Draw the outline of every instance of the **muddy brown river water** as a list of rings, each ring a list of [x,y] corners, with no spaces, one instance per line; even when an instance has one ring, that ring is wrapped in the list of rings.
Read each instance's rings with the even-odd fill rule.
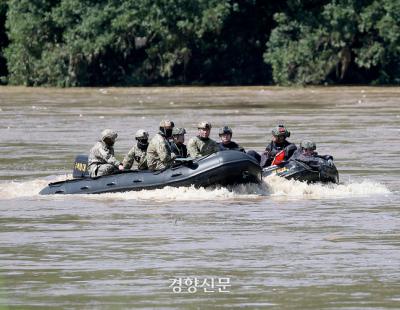
[[[400,309],[400,88],[343,87],[294,89],[261,87],[237,88],[140,88],[44,89],[0,87],[0,309],[212,309],[216,308],[275,309]],[[292,133],[289,140],[297,144],[306,137],[316,141],[319,154],[333,154],[342,182],[338,185],[309,185],[275,177],[264,179],[264,184],[211,189],[179,188],[86,196],[39,196],[38,192],[49,182],[70,176],[74,155],[88,152],[103,128],[114,128],[120,135],[115,146],[117,157],[121,159],[133,143],[133,134],[141,127],[154,134],[160,119],[171,118],[177,126],[187,128],[187,140],[196,133],[195,124],[200,120],[210,120],[214,127],[210,136],[217,139],[217,128],[226,124],[233,128],[235,140],[246,148],[261,151],[269,140],[271,127],[283,121]]]

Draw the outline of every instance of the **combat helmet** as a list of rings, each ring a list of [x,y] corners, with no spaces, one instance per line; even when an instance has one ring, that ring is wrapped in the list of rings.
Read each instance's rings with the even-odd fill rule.
[[[139,129],[135,134],[135,139],[138,140],[146,140],[150,137],[149,136],[148,132],[142,129]]]
[[[172,131],[172,135],[174,136],[187,134],[186,133],[186,132],[185,128],[182,128],[174,127]]]
[[[207,121],[202,121],[198,123],[197,128],[200,129],[211,129],[212,127],[211,123]]]
[[[118,135],[116,132],[110,129],[106,129],[102,131],[101,136],[101,140],[104,141],[106,140],[104,139],[110,139],[114,143]]]
[[[219,136],[223,135],[224,134],[230,134],[232,136],[233,131],[232,130],[230,127],[226,126],[225,126],[219,129]]]
[[[315,142],[314,142],[310,140],[305,140],[301,141],[300,145],[301,149],[306,150],[311,150],[315,151],[316,150],[316,146]]]
[[[172,127],[173,129],[174,125],[174,122],[169,120],[162,120],[159,125],[160,128]]]
[[[280,136],[284,136],[286,138],[290,137],[290,133],[283,124],[279,124],[277,127],[272,129],[272,135],[276,137]]]

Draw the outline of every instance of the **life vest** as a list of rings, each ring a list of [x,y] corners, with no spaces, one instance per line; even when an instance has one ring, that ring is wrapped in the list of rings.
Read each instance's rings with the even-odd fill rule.
[[[278,165],[284,161],[285,157],[285,151],[283,150],[278,153],[277,154],[274,158],[271,165]]]

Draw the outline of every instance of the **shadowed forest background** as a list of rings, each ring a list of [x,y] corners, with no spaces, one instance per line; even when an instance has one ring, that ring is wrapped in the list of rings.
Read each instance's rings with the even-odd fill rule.
[[[400,0],[291,0],[287,1],[225,0],[0,0],[0,83],[9,85],[46,86],[125,86],[148,85],[242,85],[265,84],[292,85],[321,84],[400,84]]]

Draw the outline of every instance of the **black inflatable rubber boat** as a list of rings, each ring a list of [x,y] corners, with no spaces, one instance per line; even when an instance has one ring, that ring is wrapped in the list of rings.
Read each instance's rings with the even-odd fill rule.
[[[40,192],[41,195],[60,194],[94,194],[112,192],[119,192],[161,188],[167,186],[174,186],[174,187],[195,185],[197,187],[205,187],[213,185],[229,185],[245,183],[257,183],[261,182],[262,170],[256,160],[252,157],[240,151],[222,151],[211,155],[194,160],[185,160],[177,163],[174,167],[159,171],[154,172],[150,171],[125,171],[111,175],[92,178],[88,177],[86,172],[87,160],[87,156],[80,155],[80,161],[75,162],[74,179],[51,183]],[[76,178],[76,168],[82,172],[79,178]]]
[[[271,166],[263,169],[263,177],[271,175],[277,175],[284,178],[288,179],[292,179],[309,183],[321,182],[324,183],[339,183],[339,175],[338,171],[333,162],[324,161],[317,167],[311,167],[304,163],[296,160],[290,160],[277,165]]]

